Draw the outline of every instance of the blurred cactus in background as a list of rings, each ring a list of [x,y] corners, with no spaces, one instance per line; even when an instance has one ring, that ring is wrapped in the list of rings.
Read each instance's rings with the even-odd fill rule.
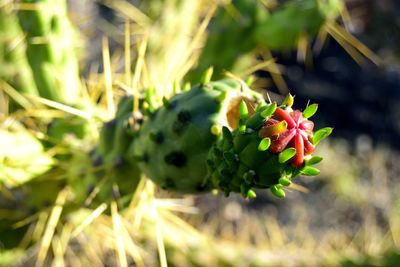
[[[0,50],[0,61],[1,65],[0,74],[0,78],[15,88],[19,88],[22,92],[34,95],[38,95],[38,90],[34,81],[34,77],[26,56],[26,43],[24,34],[18,22],[17,14],[12,5],[3,2],[0,11],[0,25],[1,29]]]
[[[198,65],[189,77],[197,77],[211,65],[215,68],[216,77],[222,77],[224,71],[242,72],[253,66],[256,54],[260,55],[270,51],[290,51],[313,40],[322,29],[325,23],[337,19],[343,6],[343,2],[339,0],[325,0],[321,1],[315,0],[288,1],[284,4],[278,5],[272,1],[235,0],[222,4],[215,17],[211,22],[209,29],[209,35],[200,56]]]
[[[78,104],[80,100],[80,82],[78,64],[75,49],[76,44],[74,31],[67,16],[67,4],[65,0],[45,1],[47,0],[28,0],[19,2],[18,18],[20,26],[24,34],[24,42],[26,46],[26,56],[30,66],[40,96],[55,101],[65,104],[74,105]]]

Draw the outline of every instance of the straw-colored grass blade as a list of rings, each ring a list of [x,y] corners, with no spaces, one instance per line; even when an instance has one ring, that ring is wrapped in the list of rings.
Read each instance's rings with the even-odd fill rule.
[[[341,44],[346,45],[343,47],[351,53],[350,55],[354,58],[358,58],[353,51],[354,50],[358,53],[364,56],[370,60],[376,65],[380,65],[380,61],[381,61],[377,55],[365,45],[356,38],[349,33],[338,24],[334,21],[330,21],[326,23],[326,28],[329,34],[336,40]],[[346,49],[346,47],[352,47],[353,49]]]
[[[125,71],[125,82],[128,87],[129,87],[132,80],[131,75],[131,34],[130,25],[130,21],[127,17],[127,19],[125,19],[124,32],[124,51]]]
[[[35,267],[40,267],[44,265],[47,254],[50,247],[55,230],[60,218],[63,208],[65,202],[69,193],[68,188],[63,188],[58,195],[54,206],[50,214],[49,220],[48,220],[45,231],[41,240],[36,262],[35,263]]]
[[[269,69],[270,69],[269,73],[270,72],[272,79],[276,85],[282,95],[286,95],[289,93],[289,89],[287,85],[282,76],[282,73],[275,61],[272,61],[272,62]],[[271,52],[269,49],[265,49],[264,56],[264,57],[267,61],[269,60],[273,60],[273,57]]]
[[[111,117],[114,115],[115,111],[115,106],[113,98],[112,81],[112,75],[110,59],[110,55],[108,39],[105,37],[103,37],[102,42],[103,68],[104,66],[104,78],[107,108],[109,116]]]
[[[127,267],[128,265],[123,239],[123,235],[120,215],[118,213],[118,209],[116,201],[112,201],[111,204],[111,214],[112,218],[114,235],[115,241],[115,248],[117,256],[117,263],[118,261],[120,267]]]
[[[71,234],[71,238],[74,238],[82,232],[83,232],[86,227],[87,227],[97,218],[107,209],[107,205],[106,203],[102,203],[94,210],[83,220],[81,224],[80,224],[75,228]]]
[[[54,101],[44,98],[29,95],[28,98],[30,99],[34,102],[40,103],[50,107],[53,108],[63,111],[70,114],[78,116],[83,118],[88,119],[92,118],[92,114],[81,110],[76,109],[67,105],[62,104],[58,102]]]
[[[144,28],[149,27],[152,21],[149,17],[132,4],[127,1],[121,0],[106,0],[108,1],[104,1],[107,6],[114,9],[140,26]]]
[[[6,82],[2,80],[0,80],[0,89],[6,93],[6,95],[7,95],[22,107],[27,110],[28,109],[32,107],[32,103],[23,95],[16,90],[9,84]]]
[[[161,222],[156,222],[156,237],[158,252],[159,256],[160,264],[161,267],[168,267],[167,260],[164,241],[162,229],[160,223]]]

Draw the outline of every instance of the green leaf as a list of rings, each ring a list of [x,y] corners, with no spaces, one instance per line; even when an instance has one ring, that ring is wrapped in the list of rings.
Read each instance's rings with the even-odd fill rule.
[[[261,116],[264,118],[266,118],[272,115],[275,111],[277,107],[277,104],[275,103],[273,103],[269,105],[268,106],[265,110],[261,112]]]
[[[281,177],[279,180],[279,184],[283,185],[284,186],[288,186],[292,183],[291,182],[288,178],[284,177]]]
[[[279,163],[284,163],[286,162],[294,156],[295,156],[296,152],[296,149],[294,148],[288,148],[286,149],[280,153],[278,157]]]
[[[327,137],[332,133],[333,129],[334,128],[327,127],[319,130],[314,133],[312,141],[314,145],[316,145],[323,139]]]
[[[323,158],[319,156],[312,156],[314,157],[309,158],[311,159],[305,160],[305,164],[308,166],[314,165],[322,161]]]
[[[183,86],[183,91],[189,91],[191,88],[192,87],[190,82],[185,82],[185,84]]]
[[[263,138],[260,142],[258,148],[259,151],[265,151],[269,148],[271,143],[271,139],[267,137],[265,138]]]
[[[163,97],[162,100],[164,107],[168,109],[170,106],[170,104],[169,100],[165,97]]]
[[[217,96],[216,100],[219,102],[223,102],[225,99],[227,95],[227,93],[228,92],[224,91],[220,93],[221,94]]]
[[[201,82],[202,84],[206,84],[206,83],[210,82],[213,74],[213,67],[209,67],[203,74],[201,78]]]
[[[239,133],[243,134],[246,133],[246,125],[239,125],[238,127]]]
[[[245,101],[242,100],[240,104],[239,109],[240,118],[245,119],[249,118],[248,117],[248,109],[246,104]]]
[[[256,197],[256,193],[252,190],[250,190],[252,189],[248,190],[247,194],[247,198],[251,199],[255,199]]]
[[[273,194],[277,197],[279,198],[283,198],[285,197],[285,193],[283,189],[278,185],[272,185],[270,189]]]
[[[259,103],[256,108],[256,112],[259,111],[261,111],[262,109],[262,111],[266,109],[267,107],[267,105],[263,103]]]
[[[291,107],[293,105],[294,101],[294,97],[289,93],[286,97],[282,103],[282,105],[285,105],[287,107]]]
[[[314,167],[306,166],[300,171],[301,173],[302,174],[308,176],[315,176],[319,174],[320,172],[320,170]]]
[[[224,125],[222,129],[223,137],[228,140],[232,140],[232,134],[229,129],[225,126]]]
[[[255,113],[247,119],[246,124],[247,127],[254,129],[258,129],[263,126],[264,122],[264,118],[258,113]]]
[[[259,137],[261,138],[276,135],[278,135],[286,131],[288,125],[286,121],[284,120],[282,120],[282,121],[278,123],[267,127],[263,127],[259,132]]]
[[[213,135],[219,135],[221,132],[222,131],[220,126],[216,124],[215,124],[211,126],[210,131]]]
[[[253,83],[255,80],[255,76],[252,75],[248,77],[245,81],[246,85],[250,87]]]
[[[303,117],[305,118],[309,118],[313,116],[316,112],[318,108],[318,104],[312,104],[308,106],[307,107],[303,112]]]

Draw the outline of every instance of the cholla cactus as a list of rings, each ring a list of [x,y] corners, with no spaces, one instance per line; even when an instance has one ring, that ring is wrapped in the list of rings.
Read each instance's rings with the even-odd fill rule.
[[[285,196],[282,186],[290,185],[290,179],[300,174],[315,175],[320,171],[310,166],[320,161],[321,157],[311,157],[315,145],[323,138],[330,134],[331,128],[325,128],[313,134],[314,122],[307,120],[317,111],[317,104],[309,105],[302,114],[299,110],[292,111],[293,97],[289,96],[281,106],[277,107],[276,103],[266,104],[260,95],[250,90],[244,82],[231,79],[205,83],[196,86],[187,92],[179,94],[164,102],[164,106],[152,112],[127,151],[131,161],[138,160],[140,169],[158,185],[167,190],[187,193],[202,192],[220,188],[227,196],[231,192],[241,192],[244,197],[254,197],[255,193],[250,188],[270,188],[277,197]]]

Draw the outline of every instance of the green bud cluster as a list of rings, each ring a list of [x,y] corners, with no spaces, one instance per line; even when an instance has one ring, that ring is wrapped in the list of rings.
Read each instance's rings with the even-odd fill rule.
[[[274,195],[281,198],[285,196],[284,187],[290,186],[292,178],[301,174],[306,175],[316,175],[320,171],[310,166],[317,163],[323,158],[317,157],[311,157],[299,168],[291,164],[290,161],[295,155],[297,151],[293,148],[287,148],[279,153],[273,153],[269,150],[271,143],[271,138],[260,136],[260,132],[266,121],[272,117],[277,107],[276,103],[267,104],[263,103],[258,106],[254,114],[250,116],[243,102],[240,106],[240,114],[238,128],[231,130],[227,127],[223,127],[223,133],[221,137],[213,146],[209,153],[207,161],[208,175],[207,179],[217,188],[224,192],[227,197],[232,192],[239,192],[246,198],[251,198],[255,197],[254,188],[269,188]]]

